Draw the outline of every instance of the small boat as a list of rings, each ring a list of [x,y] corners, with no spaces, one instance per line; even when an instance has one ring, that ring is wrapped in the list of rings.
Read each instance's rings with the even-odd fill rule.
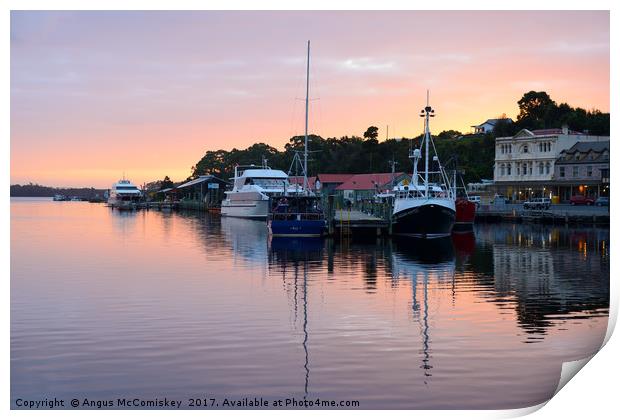
[[[421,111],[420,116],[425,118],[423,139],[422,146],[425,153],[423,173],[418,173],[418,164],[422,156],[421,150],[417,148],[410,152],[410,157],[413,162],[413,175],[410,185],[399,185],[394,188],[395,197],[392,216],[393,234],[425,238],[436,238],[450,236],[456,218],[455,199],[456,193],[443,168],[435,151],[429,128],[429,118],[434,116],[434,111],[428,103],[428,92],[427,94],[427,106]],[[431,148],[435,154],[429,162]]]
[[[67,197],[61,194],[55,194],[53,197],[53,201],[67,201],[68,199]]]
[[[307,171],[308,143],[308,119],[309,77],[310,41],[308,41],[307,54],[306,106],[304,153],[304,158],[302,163],[298,153],[295,153],[290,172],[294,166],[301,166],[303,177],[303,184],[298,192],[296,186],[293,193],[287,188],[284,196],[279,198],[271,211],[268,223],[269,232],[274,237],[320,237],[326,232],[327,223],[321,205],[320,197],[316,196],[309,187]]]
[[[455,223],[453,229],[455,232],[472,231],[476,213],[476,203],[471,201],[465,197],[458,197],[455,203],[456,211],[456,218]]]

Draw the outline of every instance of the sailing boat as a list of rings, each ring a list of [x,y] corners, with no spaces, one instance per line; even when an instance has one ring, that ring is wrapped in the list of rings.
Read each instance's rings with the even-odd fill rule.
[[[436,238],[450,235],[455,221],[455,190],[441,165],[434,146],[430,132],[429,119],[434,116],[435,112],[429,104],[428,91],[427,92],[427,106],[420,111],[420,116],[424,118],[424,134],[422,145],[424,152],[424,169],[423,173],[418,173],[418,164],[422,156],[421,150],[417,148],[411,151],[409,156],[413,163],[413,175],[410,185],[399,185],[394,188],[395,197],[392,217],[393,233],[397,235],[404,235],[425,238]],[[432,162],[429,161],[432,146],[433,151]]]
[[[322,210],[320,200],[310,189],[308,183],[307,165],[308,155],[308,122],[310,47],[310,41],[308,41],[307,48],[305,119],[305,129],[303,163],[296,152],[291,168],[296,163],[300,163],[303,175],[303,185],[301,189],[296,191],[285,190],[285,195],[277,200],[270,214],[268,225],[270,234],[274,236],[301,237],[318,237],[324,234],[327,226],[325,217]]]

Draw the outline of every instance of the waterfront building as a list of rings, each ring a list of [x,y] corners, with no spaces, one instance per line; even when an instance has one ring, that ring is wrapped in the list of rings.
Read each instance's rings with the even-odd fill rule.
[[[494,173],[495,192],[505,195],[509,199],[515,201],[522,201],[536,196],[559,197],[560,191],[560,184],[556,175],[555,164],[562,151],[570,149],[577,143],[589,143],[605,141],[609,142],[609,136],[593,136],[583,133],[570,130],[565,126],[560,129],[529,130],[523,129],[511,137],[496,137]]]
[[[219,206],[224,196],[224,192],[228,184],[227,182],[212,175],[201,175],[196,178],[167,191],[170,195],[174,190],[175,199],[188,204],[195,203],[196,205]]]
[[[367,199],[373,199],[376,194],[388,192],[392,190],[395,185],[403,185],[404,181],[411,182],[410,176],[403,172],[397,172],[395,173],[383,173],[357,174],[352,176],[342,184],[335,188],[334,193],[340,196],[345,200],[355,202]]]
[[[569,149],[562,151],[555,165],[554,179],[558,189],[558,194],[561,201],[568,201],[571,196],[579,194],[588,197],[609,196],[609,174],[610,168],[609,141],[600,141],[598,142],[578,142]]]
[[[513,120],[510,118],[498,118],[496,119],[489,119],[482,123],[478,125],[470,126],[474,129],[474,134],[482,134],[489,133],[494,131],[496,125],[500,122],[505,122],[509,124],[513,124]]]
[[[317,178],[321,184],[321,189],[323,194],[329,195],[334,194],[334,190],[355,175],[353,174],[336,174],[318,173]]]

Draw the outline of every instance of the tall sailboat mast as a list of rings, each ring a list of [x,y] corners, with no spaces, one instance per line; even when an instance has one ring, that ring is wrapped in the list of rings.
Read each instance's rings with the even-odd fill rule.
[[[308,192],[308,177],[307,173],[308,145],[308,125],[309,103],[309,78],[310,56],[310,42],[308,39],[307,44],[307,59],[306,86],[305,109],[305,125],[304,148],[304,166],[303,170],[304,174],[304,190]]]
[[[427,102],[425,110],[425,134],[424,132],[425,140],[425,145],[424,143],[425,151],[425,194],[428,198],[428,181],[429,173],[428,169],[429,161],[429,143],[428,139],[429,121],[429,115],[428,111],[429,107],[429,92],[427,89]]]

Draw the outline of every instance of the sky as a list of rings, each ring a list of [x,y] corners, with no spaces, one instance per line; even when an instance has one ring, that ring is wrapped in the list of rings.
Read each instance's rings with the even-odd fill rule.
[[[528,90],[545,90],[557,102],[609,112],[610,44],[609,13],[605,11],[505,11],[501,12],[461,11],[343,11],[339,12],[203,11],[119,12],[11,11],[11,183],[107,188],[124,175],[138,185],[167,176],[180,182],[207,150],[244,148],[260,140],[282,150],[289,138],[304,132],[304,112],[306,41],[311,39],[309,131],[324,137],[361,136],[369,125],[378,126],[380,139],[420,135],[423,127],[417,112],[425,105],[427,88],[437,115],[430,129],[435,133],[452,128],[467,133],[471,126],[504,114],[514,119],[518,113],[517,101]]]

